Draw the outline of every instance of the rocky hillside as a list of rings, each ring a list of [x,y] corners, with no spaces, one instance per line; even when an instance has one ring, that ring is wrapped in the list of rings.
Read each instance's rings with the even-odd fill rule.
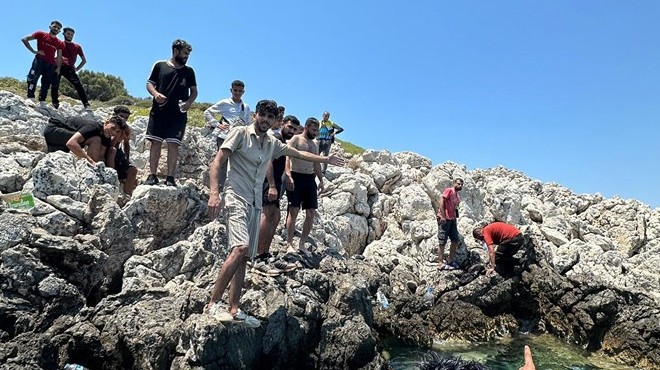
[[[31,191],[37,199],[29,212],[0,207],[0,361],[5,369],[54,369],[72,361],[94,369],[203,369],[256,368],[369,369],[388,368],[380,352],[380,340],[392,334],[414,344],[427,345],[434,339],[484,340],[530,332],[548,332],[629,365],[649,369],[660,367],[660,212],[636,201],[575,194],[560,185],[542,183],[505,168],[469,171],[463,166],[448,162],[433,167],[429,159],[410,152],[369,151],[351,159],[345,168],[328,167],[326,189],[320,200],[319,216],[312,231],[314,258],[294,271],[271,278],[249,272],[241,306],[263,321],[258,329],[220,322],[202,312],[216,274],[227,254],[225,225],[207,217],[208,167],[215,146],[200,128],[187,131],[180,159],[180,187],[139,186],[130,200],[120,195],[116,173],[100,164],[93,166],[66,153],[46,153],[41,132],[50,115],[88,114],[103,118],[109,111],[84,112],[81,107],[63,103],[59,111],[32,108],[21,97],[0,90],[0,192]],[[488,257],[470,235],[471,228],[483,220],[502,220],[518,225],[533,239],[518,255],[520,264],[507,276],[481,274],[476,267]],[[466,237],[458,252],[462,270],[438,272],[435,209],[440,192],[457,176],[464,179],[459,230]],[[133,120],[134,131],[132,159],[143,169],[147,158],[143,140],[146,117]],[[274,255],[284,254],[280,225],[272,247]],[[386,310],[375,301],[378,289],[390,299]],[[427,285],[435,287],[432,303],[421,299]]]

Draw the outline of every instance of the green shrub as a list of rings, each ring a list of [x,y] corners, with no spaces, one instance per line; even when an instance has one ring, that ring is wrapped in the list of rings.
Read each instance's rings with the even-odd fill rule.
[[[129,96],[128,92],[125,87],[122,79],[119,77],[104,73],[87,70],[83,70],[79,75],[84,88],[90,100],[97,100],[103,102],[107,102],[116,97],[123,96]],[[60,84],[60,93],[72,97],[78,97],[77,93],[72,85],[63,77]]]
[[[118,96],[111,99],[107,102],[108,104],[113,106],[120,105],[125,105],[130,106],[134,104],[135,103],[134,99],[128,96]]]
[[[17,79],[10,77],[0,77],[0,90],[8,91],[14,93],[18,95],[25,96],[27,89],[27,81],[21,81]]]

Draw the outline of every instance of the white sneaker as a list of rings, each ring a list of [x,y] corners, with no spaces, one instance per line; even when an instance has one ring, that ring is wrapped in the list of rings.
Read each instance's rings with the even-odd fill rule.
[[[44,101],[40,101],[39,103],[39,107],[42,108],[47,108],[47,103]]]
[[[237,313],[233,316],[234,321],[236,322],[240,322],[247,326],[247,327],[256,328],[260,326],[260,321],[254,317],[247,314],[243,311],[239,309]]]
[[[215,303],[205,312],[222,322],[230,322],[234,320],[234,317],[228,312],[226,308],[221,305],[217,303]]]

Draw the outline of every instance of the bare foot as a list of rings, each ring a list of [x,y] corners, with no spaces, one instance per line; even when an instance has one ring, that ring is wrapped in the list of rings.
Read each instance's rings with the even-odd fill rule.
[[[307,257],[311,257],[311,252],[302,245],[298,247],[298,253]]]
[[[286,253],[295,253],[297,252],[295,248],[294,248],[292,244],[288,243],[287,244],[287,248]]]

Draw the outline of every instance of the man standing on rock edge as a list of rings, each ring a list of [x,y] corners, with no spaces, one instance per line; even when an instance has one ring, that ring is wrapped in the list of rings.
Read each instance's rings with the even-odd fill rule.
[[[262,202],[263,206],[260,224],[260,228],[258,246],[258,253],[255,259],[258,260],[267,261],[271,256],[269,252],[271,243],[280,221],[280,207],[279,205],[282,194],[282,178],[285,168],[286,157],[282,156],[272,160],[272,164],[268,168],[265,180],[263,184],[263,191]],[[272,135],[284,144],[293,137],[296,128],[300,126],[299,120],[295,116],[289,115],[283,118],[283,124],[278,131]],[[286,270],[292,267],[284,265],[281,261],[275,268],[284,267]],[[269,268],[269,266],[261,264],[255,268]],[[280,120],[279,114],[277,119]]]
[[[292,158],[287,158],[285,170],[288,205],[288,211],[286,220],[287,238],[287,252],[292,253],[296,252],[293,246],[293,239],[297,215],[301,207],[306,211],[303,227],[297,251],[305,255],[311,254],[305,246],[307,239],[313,225],[315,213],[318,206],[318,193],[323,191],[324,187],[323,176],[320,164]],[[306,120],[305,127],[302,134],[296,135],[289,141],[288,145],[301,151],[318,154],[319,149],[315,139],[319,131],[319,121],[315,118],[311,117]],[[315,177],[319,179],[318,190]]]
[[[56,75],[59,74],[62,62],[62,51],[65,47],[64,42],[58,39],[57,36],[62,28],[62,24],[56,20],[51,22],[49,32],[37,31],[23,38],[22,41],[26,48],[32,52],[35,56],[30,70],[27,77],[27,99],[34,99],[36,87],[39,79],[41,76],[41,86],[39,96],[39,101],[41,108],[46,106],[45,100],[51,84]],[[35,51],[29,41],[37,39],[37,50]]]
[[[473,237],[479,241],[485,242],[489,253],[489,267],[485,270],[488,276],[498,268],[498,272],[504,260],[510,260],[525,243],[525,238],[521,232],[515,226],[502,222],[493,222],[484,227],[477,227],[473,229]]]
[[[75,30],[69,27],[63,28],[63,34],[65,41],[65,46],[62,53],[62,63],[60,73],[55,76],[52,86],[51,95],[54,109],[59,109],[59,89],[61,77],[65,77],[75,88],[82,103],[85,109],[88,109],[90,106],[87,95],[83,87],[80,79],[77,73],[86,63],[86,58],[80,45],[72,41],[74,36]],[[79,55],[82,60],[77,67],[75,64]]]
[[[437,214],[438,231],[439,253],[438,252],[440,270],[454,270],[460,267],[455,259],[456,254],[456,250],[460,241],[460,236],[457,227],[458,207],[460,200],[459,191],[461,191],[464,183],[461,178],[456,178],[453,182],[453,186],[446,188],[443,192],[440,198]],[[446,243],[449,238],[451,240],[449,256],[446,263],[443,261],[444,257],[444,251]]]
[[[145,138],[150,141],[150,156],[149,160],[150,174],[144,184],[149,185],[156,185],[159,181],[157,175],[158,165],[163,141],[167,142],[167,175],[165,184],[169,186],[176,186],[174,175],[178,159],[179,147],[182,143],[187,121],[187,111],[195,100],[198,94],[194,70],[186,64],[192,49],[191,45],[184,40],[176,39],[172,45],[172,56],[169,60],[156,62],[146,85],[147,90],[153,98],[152,106]]]
[[[260,326],[260,321],[239,309],[238,305],[242,291],[248,259],[256,256],[262,203],[262,187],[268,165],[272,159],[285,155],[314,162],[320,162],[343,166],[345,160],[336,156],[325,157],[305,152],[300,152],[294,148],[285,145],[267,132],[275,122],[278,114],[277,103],[271,100],[261,100],[256,107],[256,114],[252,125],[237,127],[231,130],[210,166],[210,195],[208,203],[209,213],[212,218],[217,217],[221,208],[226,204],[226,208],[228,240],[231,251],[219,271],[206,311],[222,321],[238,321],[252,327]],[[227,177],[222,198],[218,191],[219,173],[222,163],[229,161]],[[219,303],[231,280],[228,300],[228,309]]]

